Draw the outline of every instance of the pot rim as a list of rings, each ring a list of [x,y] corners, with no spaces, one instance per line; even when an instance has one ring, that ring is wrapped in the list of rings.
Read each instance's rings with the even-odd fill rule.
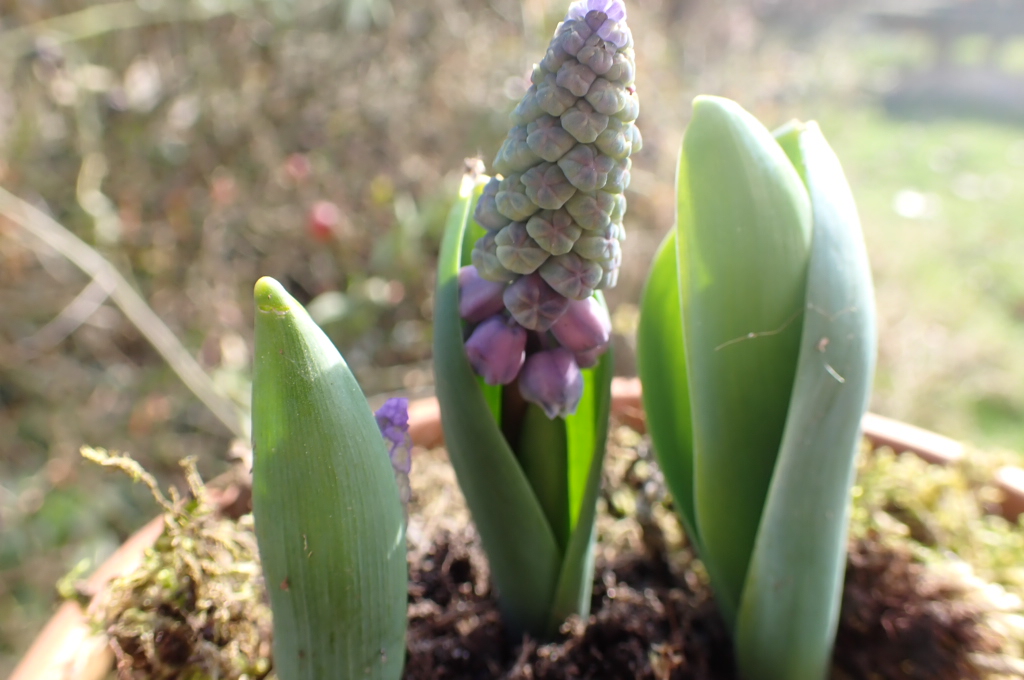
[[[12,673],[8,680],[102,680],[113,666],[114,658],[104,636],[92,634],[81,606],[77,602],[68,601],[63,603],[41,631]],[[862,421],[862,434],[875,448],[889,447],[898,452],[912,452],[929,463],[946,465],[957,462],[965,456],[965,447],[961,442],[915,426],[867,412]],[[136,532],[86,579],[87,592],[100,593],[112,579],[129,572],[139,564],[146,549],[152,545],[163,531],[162,517],[158,516]],[[434,396],[409,402],[409,433],[414,445],[426,448],[442,446],[444,441],[439,404]],[[612,382],[612,413],[623,423],[642,433],[647,432],[639,378],[615,377]],[[998,471],[994,484],[1003,491],[1005,499],[1001,507],[1002,514],[1012,521],[1024,512],[1024,468],[1004,467]]]

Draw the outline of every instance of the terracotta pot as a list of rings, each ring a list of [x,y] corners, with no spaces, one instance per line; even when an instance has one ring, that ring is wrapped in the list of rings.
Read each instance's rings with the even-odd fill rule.
[[[44,628],[8,680],[102,680],[113,666],[113,656],[104,637],[92,635],[86,622],[82,608],[75,602],[65,602]],[[869,413],[862,420],[863,435],[876,447],[889,446],[895,451],[912,452],[931,463],[948,464],[964,457],[964,446],[959,442],[920,428]],[[163,529],[162,518],[157,517],[130,537],[86,582],[86,592],[97,593],[112,579],[129,572],[139,564],[145,550],[153,544]],[[410,435],[415,445],[432,448],[444,444],[438,403],[433,397],[410,403]],[[612,385],[612,411],[618,420],[642,433],[646,431],[639,379],[616,378]],[[999,471],[995,483],[1005,494],[1001,514],[1013,520],[1024,511],[1024,469],[1007,467]],[[214,496],[223,509],[244,502],[235,487]]]

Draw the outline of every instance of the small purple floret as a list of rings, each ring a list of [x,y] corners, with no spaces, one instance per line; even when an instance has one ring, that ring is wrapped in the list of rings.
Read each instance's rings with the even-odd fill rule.
[[[473,332],[465,344],[468,358],[475,371],[488,385],[502,385],[511,383],[515,379],[524,363],[527,334],[525,329],[500,315],[495,315],[482,322]]]
[[[583,393],[584,380],[573,354],[563,347],[550,350],[544,350],[530,356],[523,367],[519,377],[519,388],[523,398],[540,406],[550,420],[559,417],[564,418],[575,413]]]
[[[575,353],[581,353],[598,348],[606,348],[611,336],[611,321],[607,310],[593,296],[581,300],[571,300],[565,312],[552,326],[550,330],[561,346]]]
[[[629,40],[628,31],[625,27],[626,13],[625,6],[622,0],[578,0],[569,6],[566,20],[586,20],[591,12],[603,13],[606,18],[603,23],[596,31],[602,39],[621,48],[625,46]]]
[[[576,20],[585,18],[588,13],[594,11],[603,12],[611,21],[616,22],[624,20],[626,16],[625,6],[623,0],[577,0],[571,4],[568,10],[567,18]]]
[[[408,432],[409,427],[408,398],[389,398],[380,409],[375,412],[375,419],[388,449],[391,460],[396,472],[407,475],[411,467],[411,458],[408,454],[411,447],[411,442]]]
[[[536,273],[520,278],[507,287],[503,295],[504,304],[515,320],[526,329],[542,332],[548,330],[551,326],[564,312],[568,304],[566,296],[558,293]]]
[[[499,312],[504,309],[503,294],[506,284],[483,279],[474,265],[468,265],[460,269],[458,278],[460,287],[459,308],[461,318],[471,323],[477,323]]]

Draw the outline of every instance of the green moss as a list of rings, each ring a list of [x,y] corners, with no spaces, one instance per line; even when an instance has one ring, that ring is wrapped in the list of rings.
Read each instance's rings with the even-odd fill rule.
[[[221,517],[212,505],[191,458],[182,461],[192,498],[181,498],[173,487],[168,499],[161,493],[152,477],[127,456],[109,456],[105,451],[85,448],[82,455],[102,465],[115,467],[148,485],[164,510],[164,531],[135,571],[112,581],[109,588],[88,608],[92,623],[109,636],[120,667],[130,668],[153,680],[187,679],[258,680],[269,673],[272,625],[258,557],[251,514],[235,520]]]
[[[859,462],[857,481],[853,489],[851,539],[869,539],[906,550],[938,578],[950,578],[961,581],[989,613],[989,624],[1004,638],[1003,653],[1020,659],[1024,650],[1024,626],[1019,623],[1024,597],[1024,533],[1020,522],[1011,523],[998,514],[1003,493],[991,483],[998,469],[1017,460],[1016,454],[975,451],[969,451],[962,461],[948,466],[931,465],[913,454],[896,454],[889,448],[864,453]]]

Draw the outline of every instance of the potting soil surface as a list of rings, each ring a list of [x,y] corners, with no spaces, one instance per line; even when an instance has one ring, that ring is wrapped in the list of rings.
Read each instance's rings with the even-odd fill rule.
[[[734,680],[733,651],[726,627],[717,610],[705,571],[685,542],[649,450],[635,432],[617,427],[611,436],[598,521],[597,565],[589,618],[568,620],[554,640],[542,642],[510,635],[503,623],[489,581],[488,566],[444,450],[417,453],[407,534],[410,566],[409,623],[404,680],[543,680],[547,679]],[[991,677],[976,663],[998,647],[981,607],[966,596],[965,585],[937,577],[897,544],[869,535],[851,543],[840,621],[831,680],[971,680]],[[151,564],[149,571],[125,581],[131,592],[120,592],[121,607],[108,608],[102,625],[114,638],[122,678],[186,678],[193,673],[238,666],[209,659],[213,647],[221,647],[225,655],[238,654],[237,642],[211,635],[209,625],[175,637],[180,643],[172,656],[161,653],[161,630],[141,630],[137,619],[142,610],[152,610],[157,627],[171,626],[180,633],[193,622],[211,619],[195,609],[209,597],[197,597],[196,575],[176,580],[189,592],[167,592],[155,602],[156,586],[144,583],[161,570]],[[178,519],[180,531],[194,532],[196,545],[226,541],[221,519],[199,511],[193,520]],[[248,658],[248,678],[261,677],[268,667],[270,625],[259,627],[264,632],[248,647],[261,650],[260,659]],[[171,542],[163,540],[151,558],[172,565],[190,560],[166,551]],[[246,534],[230,544],[253,543],[251,521],[241,521],[236,531]],[[255,582],[254,605],[265,607],[261,582]],[[244,571],[258,574],[258,564],[251,562]],[[225,603],[212,603],[213,610],[222,610]]]

